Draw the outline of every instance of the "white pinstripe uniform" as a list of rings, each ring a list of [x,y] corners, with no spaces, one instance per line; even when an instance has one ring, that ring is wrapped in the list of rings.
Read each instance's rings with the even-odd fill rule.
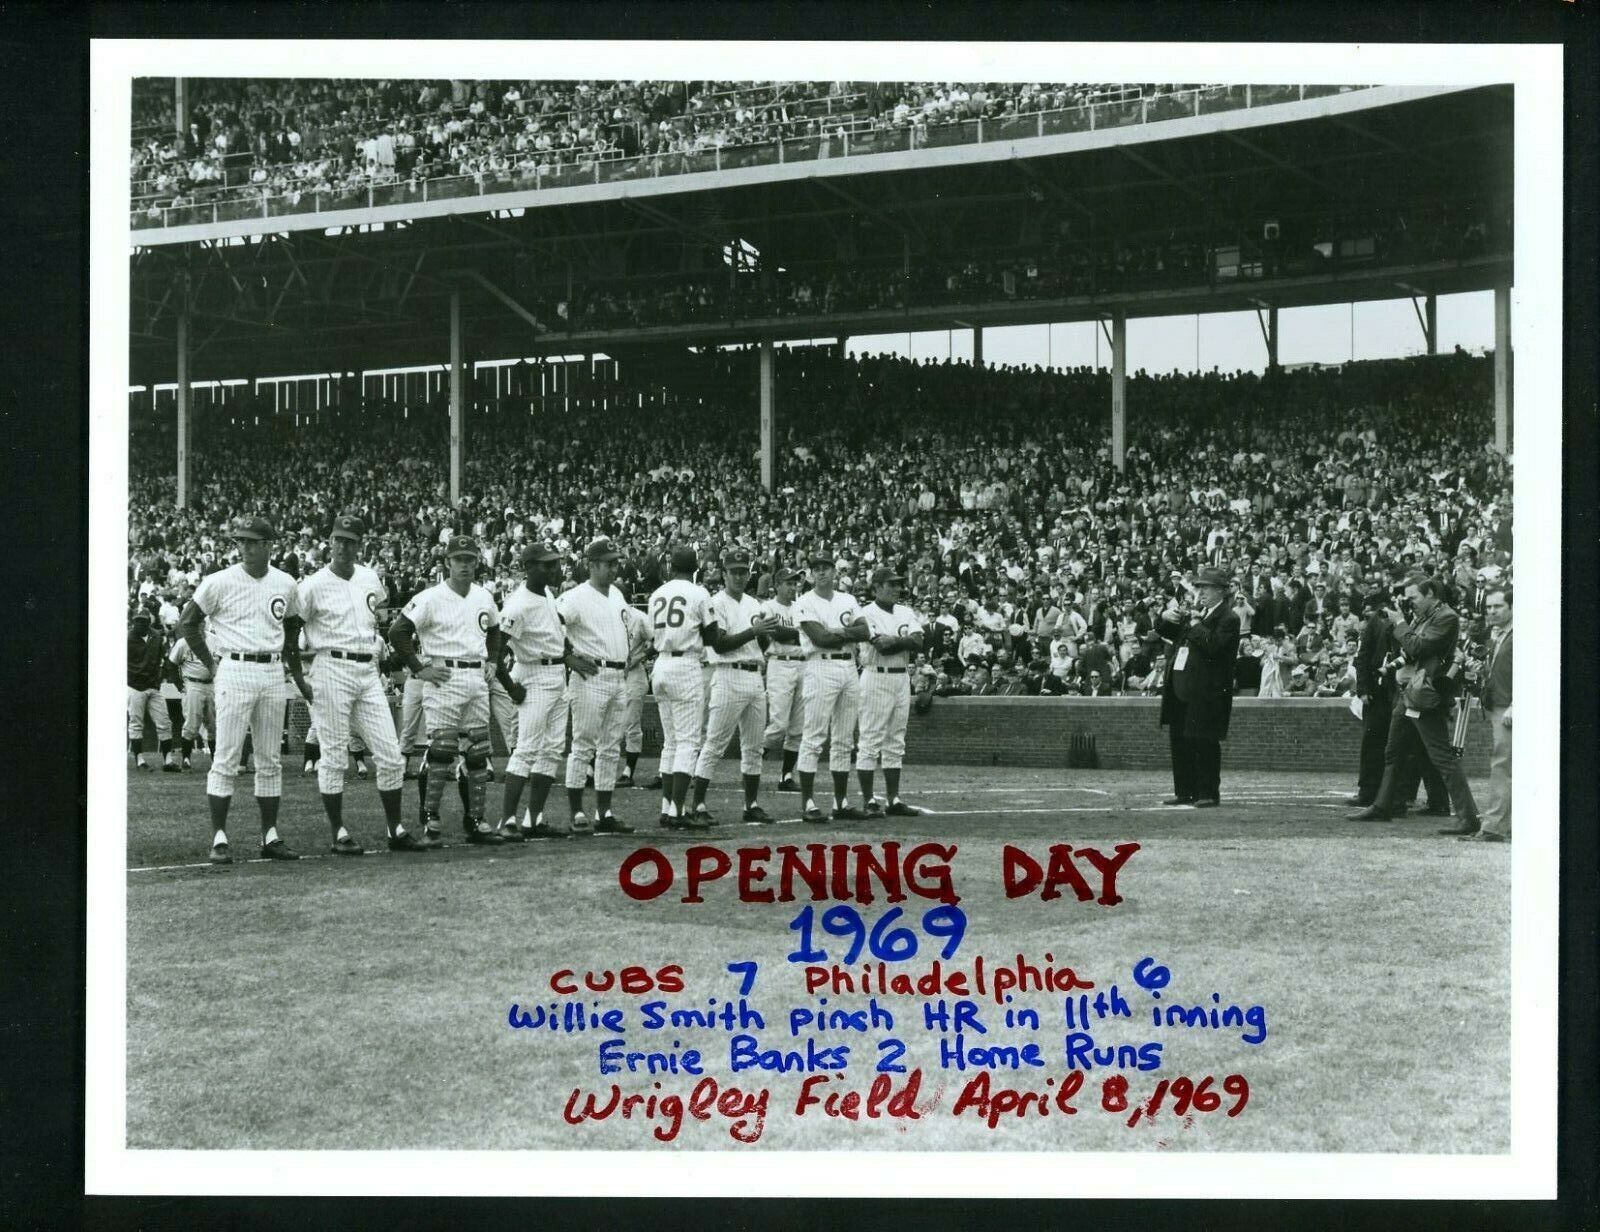
[[[763,657],[758,641],[750,641],[725,653],[706,647],[713,674],[708,723],[694,775],[709,781],[736,730],[739,737],[741,774],[760,775],[763,750],[762,740],[767,718],[767,697],[761,673]],[[711,599],[711,619],[723,634],[740,634],[749,629],[762,607],[750,594],[742,594],[737,600],[725,589]]]
[[[327,796],[342,793],[353,729],[372,753],[378,790],[397,790],[403,783],[403,759],[377,664],[383,653],[376,625],[376,609],[386,602],[387,591],[375,570],[356,563],[350,579],[341,578],[329,564],[299,583],[298,596],[307,647],[316,655],[311,671],[313,698],[310,708],[323,753],[317,768],[319,790]]]
[[[704,700],[704,644],[701,631],[712,622],[710,596],[704,587],[681,577],[663,582],[651,595],[646,608],[653,641],[658,656],[652,675],[652,688],[657,700],[663,731],[663,746],[660,767],[663,776],[672,773],[693,774],[703,736]]]
[[[423,706],[425,683],[420,677],[407,672],[401,688],[401,720],[399,741],[403,756],[409,756],[425,749],[427,742],[426,724]],[[414,643],[420,666],[425,669],[431,662],[431,657],[424,653],[420,637],[414,637]]]
[[[184,683],[183,706],[184,720],[182,738],[192,741],[204,729],[209,743],[214,750],[216,742],[216,716],[212,675],[183,638],[178,638],[169,654],[169,660],[179,667]]]
[[[424,681],[423,706],[428,737],[456,737],[473,729],[486,729],[489,721],[488,696],[485,666],[487,630],[498,625],[498,612],[488,590],[472,582],[465,596],[458,594],[445,580],[415,595],[402,611],[428,645],[434,661],[443,663],[451,674],[441,685]]]
[[[649,684],[648,664],[644,658],[639,658],[637,664],[625,672],[624,683],[623,753],[637,755],[643,750],[643,725],[642,718],[645,699]],[[628,629],[630,660],[651,648],[653,641],[648,621],[638,609],[630,606],[624,610],[624,619]]]
[[[802,739],[804,710],[803,691],[805,658],[799,644],[772,640],[767,647],[766,688],[768,703],[768,719],[763,741],[765,748],[781,747],[788,751],[798,752]],[[761,614],[787,628],[796,628],[795,604],[780,604],[774,597],[759,606]]]
[[[489,706],[493,724],[500,730],[508,755],[515,749],[519,739],[518,707],[500,682],[497,672],[489,678]],[[508,652],[503,651],[509,671],[514,664],[509,660]],[[505,612],[503,606],[501,610],[502,630]]]
[[[281,796],[281,747],[286,695],[282,657],[285,618],[298,613],[296,582],[286,573],[269,565],[262,578],[252,577],[240,563],[201,579],[192,600],[209,621],[208,642],[219,665],[214,684],[217,738],[207,780],[207,794],[231,798],[247,731],[253,736],[255,763],[254,794],[259,797]]]
[[[805,773],[816,773],[824,740],[830,742],[830,770],[845,773],[851,766],[859,697],[859,682],[853,646],[834,649],[816,646],[804,631],[803,624],[810,621],[833,629],[856,622],[861,610],[851,595],[836,591],[826,599],[809,589],[794,604],[796,624],[801,625],[800,644],[806,656],[804,691],[805,722],[797,769]]]
[[[910,651],[884,655],[869,642],[861,643],[863,665],[860,686],[860,725],[856,764],[857,770],[898,769],[903,765],[906,732],[910,710]],[[907,637],[923,631],[923,623],[915,610],[897,603],[888,611],[875,602],[862,609],[861,617],[874,636]]]
[[[628,649],[628,636],[622,613],[628,606],[622,593],[614,584],[603,594],[588,580],[561,595],[556,604],[574,653],[587,656],[601,665],[597,673],[586,679],[576,672],[570,676],[567,693],[572,715],[572,737],[565,782],[568,789],[583,789],[592,761],[596,792],[609,792],[615,789],[623,724],[623,678]]]
[[[566,698],[565,649],[566,636],[555,599],[547,590],[539,595],[523,585],[510,596],[500,614],[500,628],[516,659],[511,671],[512,679],[527,691],[513,718],[515,739],[506,772],[525,778],[535,773],[553,779],[560,775],[570,707]]]

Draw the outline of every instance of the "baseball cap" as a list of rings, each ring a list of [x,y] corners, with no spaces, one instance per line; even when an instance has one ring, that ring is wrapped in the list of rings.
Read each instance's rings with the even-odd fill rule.
[[[620,553],[611,539],[606,537],[601,537],[592,541],[586,546],[584,554],[586,560],[594,562],[620,559]]]
[[[480,553],[478,545],[472,537],[464,535],[459,535],[451,538],[447,543],[445,553],[446,557],[465,556],[478,557]]]
[[[792,568],[786,567],[779,570],[776,575],[775,582],[798,582],[801,576],[800,572]]]
[[[345,512],[336,517],[330,532],[330,537],[338,537],[360,539],[366,534],[367,528],[365,522],[360,516],[350,512]]]
[[[870,577],[870,583],[874,588],[885,583],[893,582],[904,586],[906,579],[892,568],[887,566],[880,566],[873,571]]]
[[[680,544],[672,549],[669,560],[671,571],[677,573],[691,573],[697,569],[699,562],[698,555],[695,549],[685,544]]]
[[[525,571],[536,563],[546,563],[560,560],[560,555],[548,544],[540,542],[529,545],[523,551],[520,558],[520,566]]]
[[[234,519],[230,527],[230,538],[237,539],[274,540],[278,537],[271,523],[259,515],[242,515]]]
[[[721,558],[721,562],[725,569],[748,569],[751,562],[749,552],[736,548],[725,551]]]
[[[820,568],[835,569],[837,565],[835,558],[830,555],[814,553],[808,559],[809,566],[814,569]]]

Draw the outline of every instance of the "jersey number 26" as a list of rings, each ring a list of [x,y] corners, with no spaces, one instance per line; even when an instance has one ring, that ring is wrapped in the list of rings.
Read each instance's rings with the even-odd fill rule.
[[[682,626],[685,620],[684,611],[686,599],[680,595],[669,598],[657,598],[651,605],[652,623],[658,629],[665,627],[677,628]]]

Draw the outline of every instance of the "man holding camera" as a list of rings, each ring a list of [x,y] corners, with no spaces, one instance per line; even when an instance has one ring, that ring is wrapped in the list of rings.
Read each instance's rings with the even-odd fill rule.
[[[1220,802],[1220,743],[1227,736],[1234,689],[1234,673],[1240,637],[1240,619],[1227,603],[1228,577],[1221,569],[1208,565],[1195,575],[1189,606],[1179,606],[1175,600],[1157,619],[1158,632],[1172,644],[1170,668],[1163,688],[1159,722],[1169,730],[1175,794],[1163,802],[1170,805],[1192,804],[1198,808],[1216,807]]]
[[[1428,758],[1445,781],[1459,824],[1440,833],[1462,836],[1474,835],[1480,828],[1479,813],[1460,762],[1451,747],[1447,723],[1450,697],[1457,688],[1451,673],[1459,634],[1459,617],[1443,600],[1440,582],[1429,576],[1415,573],[1406,580],[1401,610],[1391,608],[1384,612],[1407,661],[1397,680],[1399,686],[1385,749],[1385,769],[1372,805],[1350,818],[1359,821],[1389,821],[1396,791],[1398,770],[1412,731],[1420,739]]]

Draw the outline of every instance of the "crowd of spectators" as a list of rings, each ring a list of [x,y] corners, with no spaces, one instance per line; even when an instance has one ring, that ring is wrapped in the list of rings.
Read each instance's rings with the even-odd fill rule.
[[[372,186],[470,176],[547,177],[615,158],[698,154],[792,138],[824,138],[1006,118],[1103,102],[1166,96],[1180,87],[1168,84],[590,81],[436,81],[187,79],[187,132],[176,133],[173,79],[138,80],[133,98],[132,195],[135,206],[158,214],[163,207],[227,199],[363,193]]]
[[[170,628],[197,579],[231,561],[226,524],[241,511],[262,512],[281,529],[275,563],[296,575],[321,566],[333,513],[355,507],[376,528],[365,550],[397,606],[437,577],[446,540],[466,532],[483,544],[486,585],[502,596],[517,584],[517,549],[536,537],[552,542],[579,581],[581,546],[594,535],[611,535],[626,553],[620,585],[637,599],[658,585],[669,546],[687,541],[706,563],[700,580],[715,588],[719,551],[735,542],[753,550],[755,592],[770,593],[774,572],[824,550],[841,559],[841,588],[861,590],[872,567],[888,562],[908,575],[907,598],[931,624],[916,687],[931,695],[1159,693],[1165,666],[1152,621],[1201,564],[1228,569],[1244,633],[1237,684],[1268,696],[1338,696],[1350,692],[1362,594],[1421,568],[1443,579],[1464,614],[1475,616],[1487,581],[1510,579],[1510,462],[1491,448],[1492,359],[1464,354],[1257,374],[1131,375],[1126,470],[1110,465],[1108,373],[839,356],[829,347],[778,351],[781,404],[779,480],[771,494],[760,487],[753,351],[713,351],[686,358],[668,390],[642,372],[550,399],[527,394],[537,381],[505,381],[506,397],[476,402],[469,423],[461,505],[449,504],[446,404],[329,407],[311,422],[243,413],[199,427],[190,509],[174,508],[173,443],[147,424],[136,431],[130,449],[130,601]]]

